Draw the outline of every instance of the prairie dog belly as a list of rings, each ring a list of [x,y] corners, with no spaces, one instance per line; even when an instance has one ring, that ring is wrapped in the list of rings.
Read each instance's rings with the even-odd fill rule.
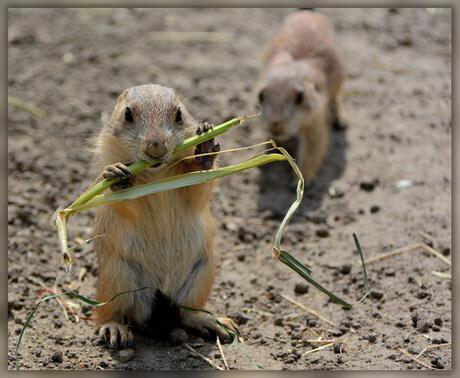
[[[126,220],[119,230],[121,253],[126,260],[131,264],[134,270],[138,270],[137,285],[154,287],[174,297],[178,294],[196,264],[205,264],[210,263],[209,255],[206,251],[207,235],[214,231],[208,226],[211,219],[209,212],[199,210],[193,207],[184,199],[170,191],[154,194],[147,200],[141,200],[139,206],[142,210],[137,221]],[[176,297],[176,300],[184,299]],[[158,215],[161,210],[161,216]]]

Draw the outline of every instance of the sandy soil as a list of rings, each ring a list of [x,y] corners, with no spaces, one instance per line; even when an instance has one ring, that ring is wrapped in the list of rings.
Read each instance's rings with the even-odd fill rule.
[[[118,95],[128,86],[154,82],[177,88],[193,117],[218,123],[254,110],[251,104],[252,88],[259,71],[261,50],[275,34],[289,9],[11,9],[8,13],[8,94],[44,110],[47,116],[41,118],[18,107],[8,106],[8,368],[13,370],[18,333],[40,297],[41,284],[63,291],[74,290],[93,299],[97,274],[96,256],[91,244],[77,247],[73,252],[74,268],[67,276],[59,259],[57,232],[49,220],[56,208],[75,199],[98,174],[89,169],[88,139],[101,129],[101,114],[111,113]],[[318,176],[305,193],[303,203],[285,235],[281,245],[314,270],[313,277],[337,294],[353,302],[363,294],[364,285],[352,234],[357,233],[366,257],[423,242],[451,259],[451,17],[450,9],[427,10],[420,9],[321,9],[331,20],[348,61],[348,76],[343,93],[343,107],[350,127],[332,133],[327,158]],[[372,293],[363,303],[344,310],[271,256],[271,246],[282,215],[296,196],[290,184],[280,183],[290,169],[285,165],[252,170],[221,180],[212,200],[220,255],[218,275],[207,308],[216,314],[233,317],[240,327],[247,353],[266,369],[310,370],[387,369],[451,369],[451,280],[436,273],[451,274],[450,264],[421,247],[366,264]],[[110,349],[98,339],[93,323],[69,316],[68,321],[55,299],[40,306],[24,335],[20,350],[20,369],[169,369],[215,369],[196,352],[225,367],[217,344],[191,335],[188,344],[195,350],[138,334],[132,351],[120,353]],[[267,136],[256,120],[218,138],[224,148],[246,146],[267,140]],[[69,224],[70,244],[91,237],[92,211],[74,216]],[[238,347],[222,346],[230,370],[257,369]],[[199,41],[166,41],[157,31],[216,32],[198,36]],[[220,165],[236,162],[252,153],[221,155]],[[91,315],[91,307],[83,304],[78,313]],[[217,40],[203,40],[211,35]],[[400,186],[407,179],[410,186]]]

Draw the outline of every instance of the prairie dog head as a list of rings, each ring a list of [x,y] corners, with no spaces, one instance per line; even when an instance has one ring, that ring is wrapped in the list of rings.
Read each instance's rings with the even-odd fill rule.
[[[153,84],[147,84],[126,89],[119,97],[113,113],[104,126],[96,141],[96,153],[102,157],[104,161],[112,163],[119,161],[125,163],[133,163],[139,160],[167,162],[175,148],[185,139],[195,134],[194,121],[173,89]]]
[[[326,97],[326,85],[323,75],[307,66],[305,62],[291,61],[269,66],[264,73],[256,91],[257,97],[256,102],[262,106],[262,118],[271,136],[278,141],[285,141],[296,135],[300,127],[308,127],[312,125],[321,117],[325,115]]]

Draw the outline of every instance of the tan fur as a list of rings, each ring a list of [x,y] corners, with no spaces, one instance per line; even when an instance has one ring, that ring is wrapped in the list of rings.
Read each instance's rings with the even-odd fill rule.
[[[306,180],[313,178],[321,165],[327,149],[329,128],[329,123],[340,123],[337,99],[346,74],[345,69],[344,58],[336,42],[333,31],[326,17],[317,12],[302,10],[291,14],[286,18],[280,31],[265,52],[263,69],[257,83],[255,92],[258,97],[256,102],[262,105],[262,118],[272,137],[281,144],[292,137],[299,138],[298,156],[299,166]],[[296,104],[300,91],[303,99]]]
[[[214,225],[208,202],[213,183],[207,182],[197,185],[153,194],[136,199],[99,207],[96,215],[94,232],[106,236],[96,239],[99,267],[97,297],[98,301],[106,301],[117,293],[149,286],[160,290],[180,303],[202,309],[211,291],[216,263],[216,248],[214,240]],[[100,168],[118,162],[128,164],[146,157],[145,152],[156,140],[161,142],[157,150],[166,153],[165,165],[159,168],[150,168],[134,176],[134,185],[145,183],[163,171],[162,178],[199,169],[191,159],[171,165],[184,156],[193,155],[194,147],[175,158],[170,157],[171,151],[186,138],[195,135],[197,126],[173,90],[156,85],[145,85],[127,89],[119,98],[113,114],[96,140],[95,154]],[[95,308],[94,318],[96,323],[116,335],[117,330],[122,335],[128,331],[122,325],[131,321],[141,326],[146,326],[154,300],[154,290],[123,295],[107,305]],[[182,311],[183,324],[207,328],[216,327],[206,317]],[[125,121],[124,112],[128,105],[133,112],[135,121],[131,123]],[[175,120],[178,107],[182,109],[183,122],[179,125]]]

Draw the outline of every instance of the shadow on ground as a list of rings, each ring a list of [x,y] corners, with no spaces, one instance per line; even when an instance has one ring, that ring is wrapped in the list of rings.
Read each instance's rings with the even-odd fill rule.
[[[260,166],[259,185],[258,210],[264,212],[265,218],[276,219],[282,219],[296,197],[297,179],[293,170],[284,162],[277,162],[267,165]],[[313,210],[320,208],[323,200],[324,196],[328,194],[331,183],[342,175],[345,169],[346,163],[346,151],[348,147],[347,134],[345,130],[337,130],[333,129],[330,133],[329,145],[325,160],[316,177],[310,182],[305,185],[304,197],[298,212],[298,216],[293,219],[295,221],[300,215],[304,215]],[[283,146],[295,159],[296,155],[297,140],[293,138],[285,143]]]

